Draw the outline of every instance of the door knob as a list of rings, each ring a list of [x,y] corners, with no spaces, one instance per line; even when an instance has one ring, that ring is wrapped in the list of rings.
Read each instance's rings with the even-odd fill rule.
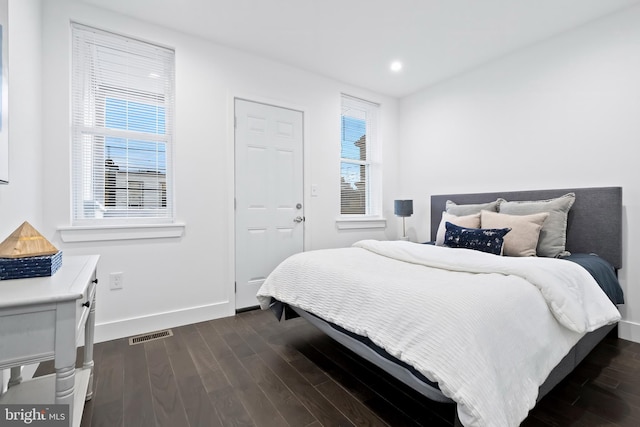
[[[300,223],[305,221],[305,218],[300,216],[297,216],[293,221],[297,223]]]

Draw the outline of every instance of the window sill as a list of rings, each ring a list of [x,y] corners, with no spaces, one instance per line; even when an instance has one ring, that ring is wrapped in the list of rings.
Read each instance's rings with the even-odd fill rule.
[[[108,225],[61,227],[58,228],[62,241],[66,243],[126,240],[152,239],[159,238],[179,238],[184,234],[185,224],[174,223],[172,224],[136,225]]]
[[[340,218],[336,219],[336,225],[339,230],[356,229],[382,229],[386,228],[386,219],[379,217],[362,217],[358,218]]]

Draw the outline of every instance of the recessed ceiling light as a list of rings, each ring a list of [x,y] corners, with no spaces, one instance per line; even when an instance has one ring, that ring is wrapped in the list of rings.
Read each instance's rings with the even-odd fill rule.
[[[391,63],[390,67],[391,71],[395,72],[399,72],[403,67],[403,64],[399,61],[395,61]]]

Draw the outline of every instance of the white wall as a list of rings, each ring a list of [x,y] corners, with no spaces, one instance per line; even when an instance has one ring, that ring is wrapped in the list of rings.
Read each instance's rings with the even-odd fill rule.
[[[43,229],[42,200],[42,186],[43,174],[42,170],[41,107],[42,100],[41,93],[41,39],[40,0],[9,0],[9,80],[10,84],[9,101],[9,147],[10,181],[9,185],[0,185],[0,242],[25,221],[29,221],[37,230]],[[9,376],[9,370],[0,371],[0,392],[5,389]]]
[[[0,242],[26,220],[39,230],[44,226],[42,214],[42,191],[43,169],[41,128],[40,124],[42,116],[41,77],[41,37],[40,0],[30,0],[24,1],[10,0],[9,8],[9,138],[10,184],[0,186]]]
[[[621,337],[640,342],[640,265],[636,262],[640,257],[640,177],[637,152],[640,137],[640,10],[637,6],[622,12],[593,22],[502,58],[401,100],[400,106],[401,164],[401,189],[415,199],[412,233],[420,240],[428,237],[429,195],[434,194],[512,190],[604,186],[622,186],[624,210],[624,268],[619,272],[627,303],[623,310],[624,321],[619,328]]]
[[[180,33],[69,0],[43,1],[44,151],[44,216],[46,235],[68,255],[94,253],[101,255],[97,301],[97,339],[101,340],[233,314],[233,191],[233,159],[232,98],[237,95],[305,111],[305,200],[306,206],[305,249],[344,246],[360,239],[396,237],[397,225],[392,210],[396,172],[397,101],[316,75]],[[71,20],[172,47],[176,49],[176,104],[175,180],[177,220],[186,224],[185,235],[176,239],[127,240],[110,242],[66,243],[61,241],[58,227],[70,226],[70,138],[69,97],[70,37],[69,24]],[[340,92],[381,103],[385,167],[385,213],[389,225],[386,230],[338,232],[335,222],[339,210]],[[108,288],[109,272],[124,272],[124,290],[111,292]],[[319,197],[310,197],[310,184],[318,185]]]

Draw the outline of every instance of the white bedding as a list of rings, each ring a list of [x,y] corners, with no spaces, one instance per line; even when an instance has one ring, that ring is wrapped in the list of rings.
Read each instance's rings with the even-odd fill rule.
[[[544,258],[518,258],[502,257],[464,249],[455,249],[404,242],[360,241],[350,248],[313,251],[294,255],[277,267],[260,288],[257,296],[263,309],[268,307],[272,297],[307,311],[359,335],[366,337],[395,357],[413,366],[431,380],[437,382],[442,392],[457,402],[460,421],[466,426],[518,426],[535,403],[539,387],[553,368],[585,333],[621,319],[619,313],[586,270],[570,261]]]

